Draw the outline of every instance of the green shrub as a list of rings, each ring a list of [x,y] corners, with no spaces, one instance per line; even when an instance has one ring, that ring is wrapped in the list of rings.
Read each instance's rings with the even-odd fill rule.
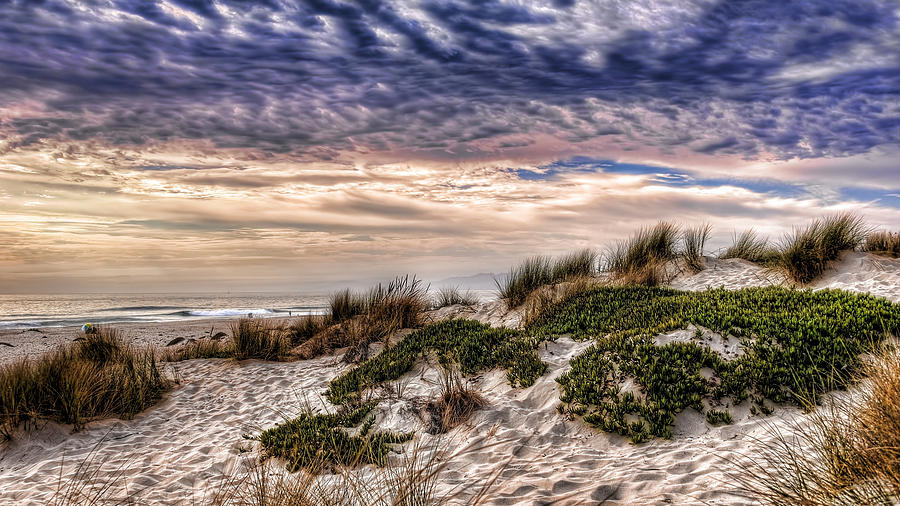
[[[706,418],[709,423],[713,425],[730,424],[734,421],[731,413],[726,410],[717,410],[709,409],[706,414]]]
[[[538,340],[561,334],[571,334],[577,338],[597,338],[594,344],[571,362],[572,368],[556,380],[563,386],[562,401],[592,407],[584,420],[604,430],[633,435],[628,415],[640,416],[653,436],[668,437],[675,415],[689,406],[702,411],[703,399],[715,403],[727,397],[735,404],[752,397],[761,411],[767,410],[763,401],[804,403],[817,399],[823,392],[846,386],[861,365],[860,354],[870,351],[888,335],[900,335],[900,307],[880,298],[834,290],[802,291],[773,287],[730,291],[682,292],[665,288],[607,286],[594,289],[553,306],[527,330]],[[653,336],[686,327],[690,323],[742,339],[744,354],[728,361],[702,344],[687,343],[654,344]],[[633,378],[645,396],[641,399],[621,390],[625,376]],[[713,370],[712,379],[700,374],[703,366]]]
[[[494,328],[472,320],[452,319],[429,325],[412,333],[399,343],[386,348],[379,354],[331,381],[326,396],[332,404],[341,404],[357,399],[360,391],[386,381],[396,379],[412,369],[416,360],[429,353],[435,353],[445,365],[458,364],[462,373],[469,374],[495,367],[505,367],[510,383],[525,386],[533,384],[546,370],[546,364],[542,363],[534,351],[539,342],[527,338],[515,330]]]
[[[353,467],[369,464],[382,465],[390,449],[390,445],[407,441],[412,438],[412,434],[399,434],[387,432],[373,432],[374,416],[364,421],[375,406],[373,402],[364,405],[347,409],[335,414],[320,414],[304,413],[297,417],[262,432],[259,437],[260,444],[266,456],[286,459],[288,470],[292,472],[302,469],[311,472],[318,472],[327,470],[334,466]],[[363,424],[357,435],[350,435],[346,429],[357,427]]]

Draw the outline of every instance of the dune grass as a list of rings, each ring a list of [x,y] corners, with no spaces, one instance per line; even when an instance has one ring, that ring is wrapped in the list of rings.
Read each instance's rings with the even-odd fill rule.
[[[321,318],[296,324],[290,333],[293,346],[292,355],[301,359],[307,359],[330,353],[339,348],[351,347],[345,359],[352,362],[363,360],[367,357],[369,344],[384,340],[400,329],[420,327],[423,323],[425,310],[431,306],[426,296],[427,288],[416,276],[399,276],[387,284],[378,284],[367,292],[359,293],[344,290],[332,296],[329,314]]]
[[[265,319],[254,319],[242,318],[231,324],[232,344],[235,359],[240,360],[250,359],[273,360],[280,360],[286,357],[290,349],[290,342],[288,334],[284,328]]]
[[[455,305],[472,306],[476,305],[479,301],[478,297],[472,292],[468,290],[463,291],[456,287],[442,287],[436,292],[431,308],[436,309]]]
[[[160,351],[159,357],[161,361],[174,362],[205,358],[233,358],[235,355],[235,350],[231,341],[220,341],[205,339],[200,339],[172,348],[166,348]]]
[[[680,233],[678,225],[668,222],[659,222],[655,226],[641,229],[626,240],[618,242],[607,254],[604,270],[608,271],[620,280],[629,283],[652,286],[656,285],[664,281],[663,268],[667,262],[676,258],[678,254],[677,246]]]
[[[737,258],[760,264],[765,264],[773,262],[778,256],[778,251],[770,244],[768,239],[759,236],[754,230],[749,229],[734,237],[732,246],[728,247],[718,258],[725,259]]]
[[[422,282],[414,276],[405,275],[397,277],[386,284],[380,283],[366,292],[359,293],[350,291],[349,289],[338,292],[331,297],[329,318],[331,323],[340,323],[361,315],[380,311],[399,315],[401,327],[408,328],[418,325],[421,314],[428,306],[425,295],[427,288]]]
[[[867,230],[861,217],[850,212],[826,217],[820,220],[816,220],[805,227],[796,229],[783,240],[775,263],[793,280],[799,283],[809,283],[825,271],[828,262],[838,259],[841,252],[855,250],[863,244],[867,235]]]
[[[888,335],[900,335],[900,306],[880,298],[834,290],[800,291],[775,287],[694,292],[635,286],[623,287],[602,286],[553,306],[527,330],[537,340],[563,334],[597,339],[591,347],[571,361],[571,369],[557,379],[563,389],[562,402],[586,407],[584,421],[603,430],[620,433],[638,442],[651,436],[670,437],[675,415],[688,407],[700,411],[752,399],[757,412],[770,411],[765,401],[801,404],[808,400],[817,400],[822,393],[848,385],[861,365],[860,354],[870,351]],[[687,327],[689,323],[741,339],[745,353],[729,361],[699,342],[677,342],[659,346],[654,340],[655,335]],[[627,377],[640,387],[642,396],[622,388]],[[700,373],[703,367],[711,371],[711,378]]]
[[[750,458],[736,462],[741,472],[736,476],[742,488],[753,499],[776,505],[872,505],[895,504],[900,496],[900,355],[895,348],[889,348],[876,355],[864,369],[860,379],[861,389],[851,398],[836,398],[810,415],[811,424],[793,426],[788,434],[771,428],[769,438],[757,440]]]
[[[298,319],[288,328],[288,336],[292,346],[296,346],[305,342],[327,328],[330,322],[330,317],[326,315],[309,315]]]
[[[442,373],[440,381],[440,393],[436,399],[432,399],[426,406],[426,411],[429,415],[428,427],[427,431],[431,434],[444,434],[466,421],[478,410],[486,405],[486,401],[482,395],[464,380],[457,369],[451,366],[442,368]]]
[[[874,231],[867,236],[865,241],[864,250],[877,255],[886,256],[896,258],[900,257],[900,232],[894,233],[883,231]]]
[[[97,333],[85,335],[84,339],[64,346],[48,354],[4,366],[0,371],[0,434],[9,439],[20,426],[32,426],[42,420],[51,420],[73,425],[75,430],[81,430],[89,420],[113,416],[129,418],[157,402],[173,383],[162,373],[154,350],[137,348],[126,343],[121,332],[111,327],[100,327]]]
[[[517,266],[511,269],[505,277],[495,280],[500,298],[506,300],[509,307],[513,308],[522,305],[530,294],[540,287],[561,282],[578,277],[589,277],[595,274],[597,270],[597,254],[593,250],[585,249],[555,259],[545,256],[536,256],[527,259]]]
[[[705,267],[703,259],[703,254],[705,245],[708,240],[711,233],[711,227],[708,223],[695,227],[685,228],[682,234],[682,257],[687,267],[694,272],[701,272]]]

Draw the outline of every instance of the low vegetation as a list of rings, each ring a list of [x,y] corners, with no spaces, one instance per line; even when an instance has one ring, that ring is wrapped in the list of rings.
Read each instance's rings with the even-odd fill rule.
[[[450,504],[484,504],[501,473],[508,467],[501,464],[492,474],[475,485],[440,491],[435,486],[449,463],[464,455],[476,455],[506,441],[485,442],[485,438],[479,438],[460,448],[446,448],[442,443],[434,446],[413,443],[379,467],[370,467],[359,473],[359,460],[351,458],[349,465],[323,461],[324,452],[308,467],[292,473],[274,459],[261,459],[245,456],[215,467],[221,471],[196,476],[195,489],[179,500],[198,506],[322,506],[348,505],[387,506]],[[159,497],[152,497],[154,486],[132,479],[142,472],[137,462],[115,465],[99,457],[100,442],[70,473],[61,460],[55,494],[47,503],[56,506],[73,506],[109,504],[143,504],[159,502]]]
[[[779,255],[777,249],[772,246],[767,239],[758,235],[755,231],[751,229],[743,232],[735,237],[732,246],[728,247],[718,258],[725,259],[737,258],[760,264],[770,264],[774,262]]]
[[[706,413],[706,418],[709,423],[713,425],[729,424],[733,423],[733,418],[730,412],[723,410],[709,409]]]
[[[179,347],[165,350],[159,355],[161,359],[167,361],[179,361],[202,358],[233,358],[238,360],[255,359],[276,361],[290,358],[292,330],[285,328],[283,324],[265,319],[240,318],[230,325],[231,339],[215,340],[207,338],[191,341]]]
[[[271,360],[279,360],[285,358],[290,350],[290,341],[287,333],[283,327],[264,319],[256,319],[242,318],[231,325],[232,340],[231,345],[234,352],[234,358],[238,360],[252,359]]]
[[[351,407],[334,414],[315,414],[308,412],[262,432],[259,436],[259,441],[266,456],[285,459],[289,471],[293,472],[301,469],[316,472],[330,470],[332,466],[353,467],[369,464],[382,465],[391,445],[411,440],[412,435],[373,431],[375,416],[370,414],[376,405],[372,402]],[[359,427],[357,435],[350,435],[347,429]]]
[[[847,212],[814,221],[805,227],[797,229],[783,240],[775,264],[782,269],[793,280],[800,283],[809,283],[825,271],[828,263],[837,259],[842,252],[855,250],[863,245],[868,233],[861,217]]]
[[[446,433],[469,419],[476,411],[484,406],[486,402],[479,392],[467,384],[455,368],[444,368],[441,377],[441,390],[438,398],[430,401],[426,407],[426,411],[429,416],[429,426],[427,431],[432,434],[441,434]]]
[[[232,358],[236,355],[231,341],[222,341],[206,339],[199,339],[174,348],[166,348],[160,354],[160,360],[170,362],[176,362],[180,361],[204,358]]]
[[[700,272],[705,268],[705,264],[703,260],[703,253],[705,245],[709,238],[711,231],[711,227],[708,223],[692,228],[686,228],[682,234],[682,254],[686,267],[694,272]]]
[[[618,242],[608,253],[604,269],[625,283],[653,286],[663,282],[665,277],[664,268],[667,262],[675,259],[678,255],[677,246],[680,233],[678,225],[668,222],[661,222],[650,228],[643,228],[626,240]]]
[[[869,234],[866,238],[864,247],[865,251],[878,255],[896,258],[900,257],[900,232],[894,233],[883,231],[876,231]]]
[[[360,315],[369,314],[387,313],[399,316],[401,328],[413,328],[421,323],[420,319],[424,310],[428,307],[426,295],[427,287],[414,276],[407,275],[398,277],[386,284],[380,283],[366,292],[362,293],[356,293],[349,290],[344,290],[332,296],[330,303],[329,323],[341,323]]]
[[[330,322],[330,317],[325,315],[310,315],[298,319],[292,324],[288,330],[289,336],[292,346],[296,346],[307,341],[326,329]]]
[[[87,334],[78,341],[61,347],[49,354],[4,366],[0,371],[0,435],[8,439],[22,426],[31,426],[44,419],[73,425],[75,430],[81,430],[89,420],[113,416],[129,418],[157,402],[173,383],[163,374],[153,350],[137,348],[126,343],[120,331],[108,327],[100,327],[96,333]]]
[[[555,285],[550,285],[539,288],[529,294],[523,306],[521,325],[526,327],[546,312],[549,307],[558,302],[569,298],[586,291],[597,285],[598,281],[594,278],[588,277],[576,277]]]
[[[390,380],[396,379],[412,369],[417,359],[434,352],[445,366],[457,365],[464,375],[496,367],[506,368],[508,379],[512,385],[530,386],[545,372],[546,366],[535,354],[537,342],[518,331],[491,327],[472,320],[452,319],[429,325],[412,333],[399,343],[386,348],[379,354],[331,381],[325,397],[335,405],[356,401],[363,390]]]
[[[852,398],[838,397],[812,414],[810,425],[792,427],[788,436],[772,428],[772,437],[757,441],[751,461],[736,462],[741,470],[738,480],[749,495],[773,505],[872,505],[895,504],[900,494],[900,355],[895,348],[883,352],[865,367],[861,382],[863,386]]]
[[[363,360],[368,357],[368,347],[371,343],[383,341],[400,329],[420,327],[423,323],[425,310],[431,306],[426,296],[427,288],[415,277],[401,276],[386,284],[379,284],[365,293],[356,293],[346,290],[331,296],[330,314],[320,319],[299,324],[291,332],[293,349],[292,355],[303,360],[330,353],[339,348],[349,347],[350,351],[345,359],[352,362]]]
[[[431,308],[436,309],[455,305],[472,306],[476,305],[479,301],[477,295],[468,290],[462,291],[457,287],[444,287],[439,289],[435,295]]]
[[[585,249],[561,257],[555,260],[545,256],[537,256],[527,259],[519,265],[515,267],[503,278],[495,280],[500,298],[505,299],[510,308],[518,307],[523,304],[531,293],[541,287],[562,282],[579,277],[589,277],[595,274],[597,270],[597,254],[593,250]]]
[[[860,354],[870,351],[888,335],[900,335],[900,307],[880,298],[831,290],[811,292],[772,287],[729,291],[683,292],[662,288],[601,286],[554,306],[529,329],[539,340],[564,333],[584,338],[597,338],[595,343],[571,362],[571,369],[557,379],[563,389],[562,402],[584,406],[584,421],[605,430],[622,434],[640,442],[650,435],[669,438],[675,415],[688,407],[700,411],[724,404],[737,404],[749,398],[763,412],[769,410],[765,401],[802,403],[832,389],[845,387],[861,366]],[[729,360],[698,342],[675,342],[660,346],[653,338],[659,334],[685,328],[691,323],[742,340],[744,354]],[[638,392],[623,388],[629,378],[638,386]],[[704,375],[702,369],[707,367],[712,376]]]

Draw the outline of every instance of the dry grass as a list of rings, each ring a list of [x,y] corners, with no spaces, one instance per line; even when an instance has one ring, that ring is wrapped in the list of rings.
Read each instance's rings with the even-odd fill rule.
[[[279,461],[245,457],[224,468],[232,470],[204,480],[190,498],[181,498],[187,503],[202,506],[427,506],[439,504],[485,504],[491,499],[490,494],[498,478],[510,463],[501,462],[495,472],[476,483],[470,482],[439,494],[436,486],[449,461],[468,454],[482,452],[507,441],[486,442],[479,439],[451,453],[441,441],[430,447],[416,442],[392,459],[390,466],[359,469],[355,466],[331,468],[332,474],[323,474],[322,469],[289,473]],[[146,504],[153,489],[127,484],[137,471],[133,463],[112,470],[97,458],[96,449],[71,472],[65,474],[61,463],[56,495],[48,502],[55,506],[74,506],[108,504]]]
[[[114,416],[128,418],[154,404],[171,386],[172,382],[163,375],[154,350],[137,348],[126,343],[121,332],[110,327],[100,327],[96,334],[88,334],[81,340],[34,359],[26,359],[0,368],[0,435],[10,438],[20,426],[31,427],[42,420],[47,419],[73,425],[75,430],[79,430],[92,419]]]
[[[462,291],[457,287],[444,287],[439,289],[435,295],[432,305],[432,309],[437,309],[455,305],[472,306],[476,305],[479,301],[478,297],[472,292],[468,290]]]
[[[444,434],[466,421],[478,410],[486,405],[486,401],[480,393],[469,385],[455,369],[447,368],[442,370],[441,383],[441,391],[438,398],[429,402],[426,407],[426,411],[430,417],[427,431],[431,434]]]
[[[883,231],[875,231],[868,235],[865,242],[864,250],[874,254],[896,258],[900,257],[900,232],[894,233]]]
[[[862,218],[851,213],[843,213],[814,221],[804,228],[797,229],[783,240],[775,263],[793,280],[799,283],[809,283],[825,271],[828,263],[839,258],[841,252],[855,250],[863,244],[868,234]]]
[[[896,504],[900,495],[900,353],[893,349],[885,351],[870,363],[861,382],[861,391],[832,402],[813,413],[809,426],[795,426],[793,434],[786,435],[774,429],[769,440],[759,442],[749,462],[742,463],[739,477],[743,489],[756,498],[774,505],[859,505]]]
[[[618,242],[607,254],[605,266],[605,270],[611,273],[618,279],[626,283],[630,283],[653,286],[665,281],[664,268],[667,262],[676,258],[678,253],[676,247],[679,236],[679,226],[669,222],[660,222],[650,228],[643,228],[626,240]]]

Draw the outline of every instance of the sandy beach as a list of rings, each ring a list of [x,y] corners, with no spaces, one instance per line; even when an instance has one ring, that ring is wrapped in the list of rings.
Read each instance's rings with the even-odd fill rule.
[[[604,433],[558,414],[559,388],[555,380],[589,344],[564,337],[541,345],[537,353],[550,368],[534,385],[520,390],[509,385],[502,370],[487,371],[468,380],[487,399],[487,406],[466,423],[443,436],[427,435],[419,407],[439,390],[439,373],[435,363],[418,363],[414,370],[386,387],[404,390],[401,398],[383,399],[376,408],[379,429],[417,432],[417,445],[429,451],[460,449],[472,444],[488,444],[487,450],[459,454],[449,460],[436,481],[438,495],[452,496],[448,503],[467,503],[477,491],[470,485],[496,478],[488,497],[491,504],[661,504],[746,504],[734,483],[734,462],[775,431],[790,431],[791,423],[804,423],[805,415],[795,408],[780,405],[773,416],[750,416],[748,403],[733,407],[734,424],[712,427],[701,414],[689,408],[677,417],[672,440],[653,440],[636,446],[620,436]],[[59,481],[85,460],[101,465],[93,481],[116,475],[120,486],[147,504],[186,504],[203,500],[204,494],[239,469],[241,462],[256,455],[255,443],[242,437],[275,425],[307,408],[334,410],[322,396],[329,381],[350,367],[332,355],[315,359],[291,362],[236,361],[227,359],[190,360],[165,366],[180,383],[163,401],[130,420],[103,420],[90,423],[85,430],[73,434],[69,427],[51,423],[14,439],[0,454],[0,504],[44,504],[53,497]],[[864,291],[900,302],[900,261],[849,252],[812,287]],[[688,291],[716,287],[734,288],[784,283],[784,279],[747,261],[706,259],[707,269],[696,274],[679,274],[670,285]],[[175,338],[200,339],[228,330],[229,320],[119,325],[136,343],[163,347]],[[78,334],[74,328],[47,328],[36,331],[3,331],[0,340],[16,346],[0,348],[0,363],[47,351],[58,343],[73,340]],[[507,312],[501,302],[487,302],[471,308],[456,306],[429,313],[432,320],[461,315],[495,325],[517,326],[521,313]],[[659,337],[664,340],[690,339],[691,329]]]

